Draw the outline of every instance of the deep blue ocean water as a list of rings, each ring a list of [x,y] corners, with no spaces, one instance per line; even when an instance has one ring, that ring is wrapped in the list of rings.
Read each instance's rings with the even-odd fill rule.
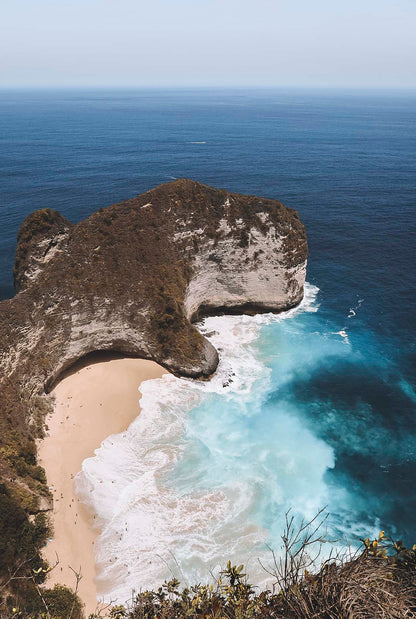
[[[188,413],[186,444],[165,483],[172,485],[177,472],[176,492],[185,494],[192,484],[214,488],[222,472],[244,466],[236,454],[243,444],[250,455],[249,440],[260,443],[272,434],[274,445],[267,444],[270,453],[285,445],[287,470],[264,454],[248,466],[252,472],[264,457],[268,474],[258,478],[259,489],[246,516],[278,539],[274,528],[284,507],[299,509],[308,502],[313,480],[300,484],[303,473],[291,461],[290,452],[309,452],[306,469],[318,463],[316,483],[323,487],[335,530],[381,527],[413,544],[416,540],[416,398],[415,394],[416,354],[414,338],[416,306],[415,234],[416,230],[416,92],[261,91],[196,91],[80,92],[0,92],[0,297],[12,296],[12,270],[16,233],[25,216],[35,209],[49,206],[76,222],[102,207],[134,196],[158,184],[183,176],[221,188],[275,198],[298,210],[308,232],[310,252],[307,280],[319,289],[315,302],[316,312],[300,312],[290,319],[263,325],[254,343],[256,358],[271,372],[267,384],[257,384],[243,402],[247,414],[241,424],[233,416],[242,399],[215,400],[212,394]],[[231,430],[227,447],[220,435],[215,447],[207,437],[219,410],[226,411],[237,432],[234,445]],[[225,461],[219,456],[197,479],[183,472],[215,454],[220,443],[234,456]]]

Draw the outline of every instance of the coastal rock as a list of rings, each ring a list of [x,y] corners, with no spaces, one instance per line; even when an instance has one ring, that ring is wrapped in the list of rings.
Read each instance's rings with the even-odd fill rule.
[[[59,212],[47,208],[35,212],[28,216],[20,228],[17,239],[18,242],[15,257],[14,272],[14,284],[17,293],[34,282],[38,274],[42,273],[46,266],[55,255],[65,247],[71,225]]]
[[[14,273],[17,295],[0,303],[0,390],[2,406],[1,435],[21,437],[14,443],[30,442],[50,402],[46,395],[67,368],[79,359],[96,351],[109,351],[153,360],[180,376],[207,378],[214,372],[218,363],[218,353],[193,324],[198,318],[211,313],[283,311],[301,302],[306,270],[307,244],[305,229],[296,212],[273,200],[218,190],[187,179],[182,179],[160,186],[134,198],[98,211],[76,226],[51,209],[36,211],[27,218],[19,231]],[[0,473],[10,473],[10,466],[2,461]]]
[[[189,180],[182,179],[158,187],[133,199],[100,210],[75,226],[55,211],[47,209],[33,213],[26,219],[19,232],[14,275],[18,294],[13,300],[1,302],[2,332],[13,330],[12,347],[2,351],[7,374],[27,365],[27,352],[31,353],[32,368],[25,375],[35,375],[49,389],[68,366],[89,353],[103,350],[152,359],[178,374],[195,377],[207,377],[215,371],[218,360],[217,352],[192,324],[197,318],[211,313],[234,312],[282,311],[298,304],[302,298],[306,268],[307,246],[305,230],[296,212],[275,201],[217,190]]]

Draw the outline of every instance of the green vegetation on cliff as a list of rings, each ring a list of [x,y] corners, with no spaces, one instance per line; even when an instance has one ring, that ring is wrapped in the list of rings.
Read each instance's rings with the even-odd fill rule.
[[[88,619],[198,619],[253,619],[257,618],[300,619],[319,617],[323,619],[374,618],[398,619],[416,616],[416,546],[407,549],[401,541],[389,541],[383,532],[374,540],[364,539],[362,548],[354,554],[332,555],[315,571],[311,569],[313,549],[326,542],[319,534],[319,525],[314,527],[314,520],[296,531],[290,518],[287,528],[282,537],[284,552],[280,560],[272,553],[272,568],[266,568],[273,582],[273,589],[261,591],[249,583],[243,565],[235,566],[229,562],[214,584],[202,584],[181,588],[178,580],[174,578],[155,590],[142,591],[134,596],[123,606],[106,605]],[[6,596],[0,605],[0,616],[4,619],[20,618],[37,619],[83,619],[82,604],[73,592],[57,584],[53,589],[43,589],[40,584],[43,569],[38,568],[21,580],[16,577],[15,583],[19,583],[15,594]]]
[[[130,200],[101,209],[77,224],[72,224],[56,211],[46,208],[33,212],[23,223],[18,234],[14,271],[16,297],[0,301],[0,507],[0,592],[13,591],[18,578],[30,588],[32,571],[42,566],[41,547],[49,533],[44,513],[53,507],[44,472],[37,463],[36,440],[43,437],[45,415],[51,411],[51,399],[47,394],[65,370],[79,359],[94,351],[112,351],[128,356],[151,359],[179,375],[207,378],[216,370],[218,353],[191,322],[204,310],[279,311],[297,304],[302,299],[308,249],[305,229],[296,212],[275,200],[231,193],[183,178],[160,186]],[[254,270],[263,276],[249,289],[246,274]]]

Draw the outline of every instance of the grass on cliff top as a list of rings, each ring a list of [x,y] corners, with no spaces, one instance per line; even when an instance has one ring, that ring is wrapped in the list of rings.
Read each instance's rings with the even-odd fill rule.
[[[289,512],[286,518],[286,528],[282,535],[283,556],[279,559],[271,552],[271,567],[264,567],[273,581],[272,590],[260,591],[248,582],[243,565],[237,566],[228,563],[213,584],[196,584],[182,589],[178,580],[174,578],[157,589],[138,593],[122,606],[109,605],[90,615],[88,619],[183,619],[191,617],[205,619],[253,619],[257,617],[287,619],[318,617],[324,619],[363,618],[367,619],[382,618],[394,619],[416,616],[416,545],[407,549],[401,541],[388,540],[382,531],[377,539],[362,539],[362,547],[354,554],[334,554],[317,568],[313,569],[323,544],[329,543],[320,532],[325,519],[320,512],[314,519],[296,528]],[[32,573],[21,580],[22,591],[4,599],[0,611],[2,618],[59,619],[83,619],[82,605],[76,594],[65,587],[57,585],[52,589],[42,589],[37,579],[40,570],[32,569]],[[76,580],[76,589],[81,575],[74,573]]]
[[[401,541],[395,542],[387,540],[383,531],[376,540],[364,539],[362,548],[355,554],[334,555],[322,564],[318,571],[312,571],[316,555],[312,558],[313,551],[318,545],[318,556],[325,540],[318,532],[325,519],[316,524],[315,519],[295,530],[292,517],[287,517],[287,526],[282,537],[284,552],[280,560],[273,554],[272,568],[266,570],[274,580],[273,591],[259,591],[248,582],[243,565],[234,566],[229,562],[214,585],[198,585],[180,590],[180,583],[175,579],[165,583],[156,591],[146,591],[138,594],[127,607],[114,607],[107,616],[116,619],[171,619],[193,617],[220,619],[254,619],[259,617],[284,619],[313,618],[332,619],[363,618],[367,619],[416,617],[416,545],[411,549],[405,547]],[[101,615],[89,616],[94,619]]]

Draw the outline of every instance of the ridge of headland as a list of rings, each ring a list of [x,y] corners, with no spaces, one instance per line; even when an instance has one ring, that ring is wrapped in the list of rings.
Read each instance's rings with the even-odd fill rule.
[[[58,212],[50,209],[35,211],[24,221],[19,232],[14,271],[16,297],[0,302],[0,480],[0,498],[10,516],[8,535],[14,540],[5,565],[0,565],[0,581],[17,563],[29,558],[42,541],[44,523],[38,515],[51,509],[51,499],[43,469],[37,465],[35,439],[43,436],[46,414],[52,410],[50,391],[67,369],[89,354],[99,351],[152,360],[177,375],[207,379],[217,368],[218,352],[193,324],[200,317],[214,313],[248,313],[286,310],[301,302],[306,271],[307,242],[305,229],[296,212],[277,201],[218,190],[187,179],[180,179],[157,187],[132,199],[101,209],[77,224],[72,224]],[[30,539],[19,540],[19,531],[26,521],[33,527]],[[18,523],[14,532],[12,519]]]

